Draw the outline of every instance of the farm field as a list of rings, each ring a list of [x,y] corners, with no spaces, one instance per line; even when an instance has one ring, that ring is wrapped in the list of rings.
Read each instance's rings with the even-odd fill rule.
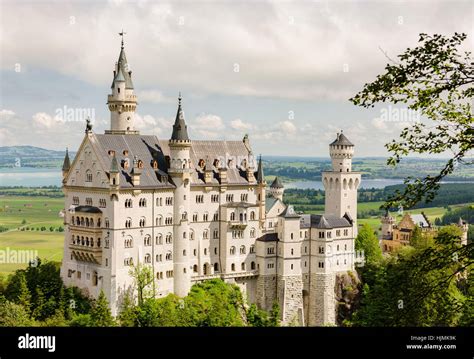
[[[63,254],[63,245],[64,233],[59,231],[63,224],[63,220],[58,214],[63,208],[63,198],[15,196],[0,196],[0,227],[3,231],[0,235],[0,250],[10,250],[37,251],[39,258],[55,261],[61,261]],[[431,207],[407,211],[411,213],[419,213],[424,212],[433,223],[436,217],[441,218],[446,211],[445,207]],[[6,263],[0,262],[0,273],[6,274],[25,267],[28,263]],[[367,223],[377,231],[380,227],[380,219],[378,215],[373,217],[358,219],[359,225]],[[382,202],[363,202],[358,204],[358,211],[378,210]],[[325,205],[305,205],[304,213],[322,213]],[[460,204],[449,206],[453,209],[464,206]],[[401,219],[400,215],[393,213],[397,221]]]
[[[22,197],[2,196],[0,199],[0,228],[2,228],[2,232],[0,232],[0,250],[6,251],[21,250],[33,255],[35,250],[41,259],[45,259],[53,261],[61,261],[63,253],[63,243],[64,233],[58,231],[63,225],[63,220],[59,215],[59,211],[63,209],[63,199],[59,198],[37,197]],[[12,263],[9,260],[0,262],[0,273],[9,273],[27,266],[27,263]]]

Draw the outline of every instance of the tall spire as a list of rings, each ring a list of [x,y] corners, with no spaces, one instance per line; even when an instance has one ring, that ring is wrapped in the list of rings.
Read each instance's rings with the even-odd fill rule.
[[[127,33],[123,31],[125,30],[121,29],[123,30],[118,34],[120,35],[122,39],[121,40],[121,48],[124,49],[124,35]]]
[[[132,72],[130,71],[125,52],[124,47],[124,35],[126,34],[123,30],[118,34],[122,37],[121,42],[121,49],[114,73],[114,77],[113,82],[111,88],[113,89],[116,81],[125,81],[125,89],[134,89],[133,83],[131,77]]]
[[[179,93],[178,102],[178,108],[174,125],[173,126],[173,130],[171,138],[171,140],[178,141],[189,141],[189,137],[187,131],[187,126],[185,122],[184,115],[181,104],[182,99],[181,94],[182,93]]]
[[[257,183],[261,184],[265,182],[265,180],[263,170],[262,158],[260,154],[258,165],[257,174]]]
[[[132,73],[129,68],[124,48],[124,38],[125,32],[122,30],[119,34],[121,37],[121,47],[119,57],[113,72],[113,79],[111,87],[111,94],[106,98],[108,99],[107,103],[111,113],[110,130],[106,130],[106,133],[111,134],[136,134],[140,133],[134,128],[134,115],[137,104],[137,98],[134,92],[134,88],[132,80]]]
[[[68,148],[66,148],[66,152],[62,168],[63,172],[69,171],[71,164],[70,165],[70,160],[68,152]]]

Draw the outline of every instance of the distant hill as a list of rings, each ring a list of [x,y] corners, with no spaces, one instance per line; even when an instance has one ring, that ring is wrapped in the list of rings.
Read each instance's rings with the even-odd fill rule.
[[[0,146],[0,168],[26,167],[45,168],[60,168],[65,155],[65,151],[50,150],[33,146]],[[75,157],[75,152],[69,152],[71,160]]]

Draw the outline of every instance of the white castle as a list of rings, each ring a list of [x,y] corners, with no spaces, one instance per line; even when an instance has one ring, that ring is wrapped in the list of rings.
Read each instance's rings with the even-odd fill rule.
[[[193,140],[189,138],[180,96],[171,138],[162,141],[155,136],[141,134],[134,127],[134,114],[137,102],[122,40],[122,45],[108,100],[111,117],[110,129],[103,134],[95,134],[88,122],[83,141],[71,165],[67,152],[63,167],[63,188],[65,196],[65,241],[61,275],[66,285],[77,286],[94,298],[104,291],[114,315],[118,314],[124,295],[135,285],[129,269],[138,263],[150,266],[154,274],[153,292],[156,297],[163,297],[171,293],[185,297],[194,283],[216,278],[238,285],[250,303],[256,303],[261,309],[270,310],[275,301],[279,303],[282,323],[313,326],[334,325],[336,321],[335,275],[354,270],[355,260],[354,239],[357,234],[357,191],[362,176],[350,168],[355,146],[341,133],[329,146],[333,171],[324,172],[322,178],[325,189],[325,212],[320,215],[301,215],[282,202],[284,189],[278,177],[267,189],[261,157],[257,165],[247,135],[240,141]]]

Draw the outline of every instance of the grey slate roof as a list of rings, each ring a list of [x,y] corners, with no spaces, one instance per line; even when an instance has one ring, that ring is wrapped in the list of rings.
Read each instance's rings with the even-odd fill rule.
[[[181,97],[179,97],[179,101],[178,108],[174,125],[173,124],[173,129],[172,133],[171,140],[185,141],[189,141],[189,137],[187,131],[187,126],[185,122],[184,115],[181,105]]]
[[[300,218],[301,216],[296,213],[292,205],[288,205],[285,209],[280,215],[281,217],[288,218]]]
[[[117,62],[118,67],[119,71],[117,71],[117,72],[112,83],[111,88],[114,88],[115,81],[118,76],[123,76],[125,83],[125,88],[128,89],[133,89],[133,85],[131,77],[131,73],[128,68],[128,65],[124,49],[122,45],[118,61]],[[122,75],[119,74],[122,73]]]
[[[424,214],[410,214],[410,216],[412,220],[415,224],[421,228],[430,228],[431,226],[428,220]]]
[[[267,242],[271,242],[278,241],[278,237],[277,233],[267,233],[256,239],[259,241]]]
[[[267,197],[265,200],[265,211],[268,213],[271,209],[279,200],[277,198],[273,197]]]
[[[170,155],[169,140],[160,140],[155,136],[150,135],[128,134],[124,135],[118,134],[98,134],[92,133],[89,138],[92,145],[104,169],[109,171],[115,169],[114,156],[108,153],[111,149],[115,154],[117,168],[120,173],[120,188],[134,188],[131,179],[131,175],[133,168],[133,161],[135,157],[143,162],[140,178],[140,188],[152,188],[159,187],[166,188],[175,186],[167,174],[168,170],[166,156]],[[209,170],[213,170],[212,185],[219,185],[218,170],[214,165],[214,159],[220,159],[220,166],[227,166],[224,160],[229,158],[238,159],[248,158],[250,152],[242,141],[191,141],[190,156],[192,164],[191,185],[205,185],[204,178],[204,171],[198,165],[199,160],[209,158]],[[227,184],[232,185],[248,185],[246,171],[235,163],[227,171]],[[122,166],[125,160],[129,160],[129,166],[126,170]],[[158,169],[153,168],[153,161],[157,161]],[[124,150],[128,151],[127,157],[124,154]]]
[[[120,188],[133,188],[131,180],[131,173],[133,169],[133,160],[135,156],[143,162],[143,169],[140,178],[140,187],[172,187],[173,185],[167,178],[167,170],[166,161],[158,142],[156,136],[132,134],[127,135],[107,134],[93,134],[90,138],[98,156],[106,169],[113,169],[112,163],[114,156],[109,155],[110,150],[115,151],[115,155],[120,175]],[[122,165],[127,159],[129,163],[129,167],[125,170]],[[153,169],[153,161],[157,160],[158,165],[158,169]],[[128,150],[128,155],[124,156],[124,150]]]
[[[191,175],[191,185],[204,185],[204,171],[198,165],[200,159],[206,160],[207,156],[214,165],[214,159],[219,159],[221,168],[228,165],[224,161],[229,158],[238,159],[248,158],[249,152],[245,145],[242,141],[222,141],[192,140],[191,143],[190,155],[192,166],[194,170]],[[233,185],[244,185],[248,184],[245,170],[240,168],[240,164],[235,164],[227,169],[227,183]],[[169,155],[169,141],[163,140],[159,140],[159,144],[165,156]],[[218,169],[213,165],[213,175],[211,183],[215,185],[219,184],[218,175]]]
[[[280,180],[278,176],[274,178],[274,180],[270,187],[273,188],[279,189],[284,188],[284,187]]]
[[[301,216],[300,225],[301,228],[312,228],[329,229],[336,228],[351,227],[352,225],[349,219],[345,217],[339,218],[336,216],[327,215],[311,214],[305,214]]]
[[[341,145],[354,146],[347,138],[342,132],[339,135],[338,133],[336,140],[334,141],[330,144],[331,146],[336,145]]]

